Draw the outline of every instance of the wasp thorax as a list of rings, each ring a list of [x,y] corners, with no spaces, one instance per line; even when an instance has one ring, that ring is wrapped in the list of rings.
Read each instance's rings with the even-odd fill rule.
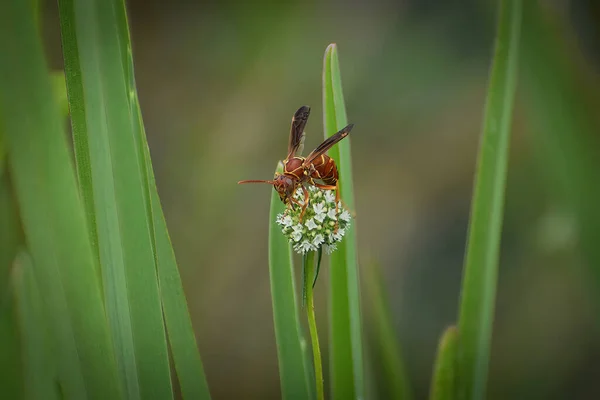
[[[291,175],[299,179],[304,175],[304,158],[300,157],[293,157],[285,161],[284,170],[285,174]]]

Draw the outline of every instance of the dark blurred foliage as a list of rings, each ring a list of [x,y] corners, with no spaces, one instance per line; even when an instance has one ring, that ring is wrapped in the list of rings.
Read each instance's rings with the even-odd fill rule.
[[[437,341],[445,327],[456,320],[474,170],[495,27],[495,1],[412,1],[240,2],[144,1],[128,1],[139,92],[156,175],[211,391],[215,399],[260,399],[280,397],[270,299],[266,247],[270,187],[235,185],[239,179],[268,179],[285,151],[291,114],[303,103],[313,106],[307,131],[306,150],[317,145],[322,138],[321,70],[324,48],[333,41],[338,44],[349,121],[356,123],[352,136],[360,250],[364,269],[373,258],[383,266],[395,324],[417,398],[426,397]],[[533,135],[528,101],[520,87],[515,108],[489,390],[490,399],[597,398],[600,349],[592,298],[583,265],[576,220],[543,178],[549,158],[535,157],[538,137]],[[597,111],[598,99],[587,94],[597,92],[600,45],[600,7],[596,1],[558,1],[543,1],[543,9],[562,28],[556,32],[572,49],[563,56],[584,84],[575,90]],[[51,66],[61,67],[56,5],[47,3],[45,30]],[[326,311],[327,267],[316,289],[321,340],[327,346]],[[378,362],[371,358],[370,376],[378,383]]]

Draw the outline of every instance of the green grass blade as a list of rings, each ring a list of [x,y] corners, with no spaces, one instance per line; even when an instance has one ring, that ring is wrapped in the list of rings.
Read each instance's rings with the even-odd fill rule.
[[[127,75],[123,67],[120,36],[122,20],[117,18],[117,4],[103,1],[61,0],[59,6],[64,47],[67,86],[73,121],[77,120],[88,146],[89,168],[101,266],[103,275],[107,312],[115,340],[119,369],[128,398],[172,398],[172,391],[166,339],[156,271],[150,219],[147,210],[147,180],[139,161],[143,158],[132,122]],[[74,104],[83,104],[83,112],[73,113]]]
[[[461,386],[460,395],[468,399],[481,399],[485,397],[494,309],[501,232],[512,112],[517,74],[517,64],[522,5],[520,0],[503,0],[500,4],[500,10],[495,50],[488,91],[474,190],[466,258],[463,277],[459,320],[460,342],[460,366]]]
[[[0,342],[5,348],[0,354],[0,381],[0,386],[3,390],[3,395],[7,398],[19,399],[23,397],[23,384],[20,348],[21,342],[19,335],[18,323],[14,298],[14,283],[12,277],[14,273],[14,262],[18,249],[23,243],[23,239],[17,212],[17,206],[9,182],[8,174],[0,173],[0,222],[0,270]],[[4,164],[1,159],[0,164]]]
[[[2,392],[4,398],[13,399],[19,399],[24,398],[25,387],[23,383],[23,369],[21,353],[22,339],[20,335],[20,330],[16,306],[14,299],[14,283],[12,279],[0,280],[2,284],[2,291],[0,291],[0,343],[2,343],[3,349],[0,353],[0,385]]]
[[[23,381],[21,353],[21,340],[15,306],[12,297],[2,297],[0,304],[0,339],[4,350],[0,354],[0,386],[2,389],[3,398],[12,399],[20,399],[24,398],[25,388]]]
[[[338,246],[338,250],[331,255],[330,290],[329,315],[330,321],[329,340],[330,352],[330,368],[332,399],[344,399],[364,398],[364,376],[358,268],[358,258],[356,244],[356,221],[353,222],[342,243]],[[347,120],[336,45],[332,44],[327,48],[324,60],[323,84],[324,132],[326,138],[347,125]],[[337,162],[340,178],[341,198],[351,211],[355,212],[351,162],[350,139],[347,138],[331,149],[328,154]]]
[[[10,297],[10,275],[13,268],[13,263],[17,254],[18,249],[24,242],[23,234],[21,228],[19,219],[17,206],[12,187],[10,186],[8,174],[0,174],[0,222],[0,254],[0,304],[6,299]]]
[[[400,346],[397,339],[397,335],[392,323],[392,315],[388,305],[388,298],[379,264],[373,263],[364,272],[364,280],[367,296],[372,318],[368,326],[372,328],[374,334],[375,350],[383,372],[383,381],[389,399],[404,400],[409,400],[413,398],[407,372],[402,358]]]
[[[457,369],[458,361],[457,356],[459,341],[458,330],[453,326],[447,328],[439,342],[437,355],[434,367],[434,374],[432,378],[430,396],[430,400],[452,400],[457,399]]]
[[[274,324],[277,347],[282,398],[287,400],[296,399],[300,400],[313,398],[310,386],[312,381],[306,360],[306,354],[304,350],[306,342],[301,329],[297,296],[291,247],[287,239],[281,232],[279,225],[275,222],[277,215],[284,212],[285,208],[276,191],[272,190],[269,225],[269,267]],[[279,163],[277,171],[282,173],[282,167]]]
[[[25,399],[58,399],[58,377],[54,361],[56,357],[51,354],[51,342],[49,338],[48,322],[51,317],[44,314],[43,303],[35,278],[31,257],[24,251],[19,254],[15,264],[15,271],[13,279],[18,307],[18,312],[22,336],[23,362]]]
[[[150,157],[147,145],[145,146],[146,153],[147,169],[149,173],[149,191],[151,196],[156,258],[163,310],[173,359],[182,394],[184,399],[211,399],[197,345],[175,256],[171,243],[165,219],[162,210],[150,162]]]
[[[10,169],[26,238],[36,269],[35,273],[44,302],[44,312],[52,317],[52,333],[60,353],[58,369],[65,398],[82,398],[119,399],[120,395],[115,361],[101,297],[99,281],[94,269],[94,260],[68,148],[65,138],[58,106],[55,100],[47,67],[28,3],[17,0],[0,2],[0,52],[9,62],[0,62],[0,117],[10,161]]]
[[[134,134],[141,156],[138,161],[146,183],[145,191],[146,209],[151,228],[151,234],[157,269],[162,306],[172,355],[183,399],[209,399],[210,395],[198,349],[177,264],[157,190],[136,88],[131,43],[129,34],[126,10],[124,2],[120,0],[115,0],[114,4],[119,28],[119,38],[123,68],[125,72]]]
[[[572,37],[565,35],[560,21],[547,14],[548,9],[539,2],[527,2],[524,6],[522,65],[525,75],[528,110],[532,126],[534,147],[540,159],[543,175],[548,181],[548,188],[556,202],[577,218],[579,241],[586,265],[592,279],[588,279],[598,307],[600,300],[600,250],[598,243],[600,231],[600,187],[597,183],[600,160],[598,156],[600,123],[597,117],[599,99],[598,84],[590,84],[591,73],[581,61],[580,55],[572,45]]]
[[[67,106],[70,112],[75,162],[80,194],[83,202],[92,246],[95,254],[99,257],[98,238],[91,167],[90,150],[86,125],[87,124],[83,91],[83,86],[76,33],[74,10],[71,2],[59,1],[61,36],[65,71],[64,76],[67,98]]]

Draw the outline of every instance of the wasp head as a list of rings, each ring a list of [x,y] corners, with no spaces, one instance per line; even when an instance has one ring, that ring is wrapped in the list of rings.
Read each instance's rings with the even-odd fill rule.
[[[273,181],[273,185],[275,189],[278,193],[283,203],[286,204],[291,203],[291,199],[294,193],[296,186],[293,181],[293,180],[284,174],[276,173]]]

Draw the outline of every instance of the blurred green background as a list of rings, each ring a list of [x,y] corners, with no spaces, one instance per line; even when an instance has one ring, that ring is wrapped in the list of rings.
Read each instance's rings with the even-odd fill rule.
[[[382,266],[394,322],[417,399],[426,397],[437,341],[444,328],[456,320],[474,170],[495,28],[495,1],[427,1],[219,2],[130,0],[128,4],[139,95],[158,184],[211,392],[215,399],[263,399],[280,397],[267,263],[267,236],[270,187],[235,185],[241,179],[270,179],[277,161],[285,156],[291,115],[303,103],[313,107],[304,149],[310,150],[322,141],[321,73],[323,52],[331,41],[338,44],[349,121],[355,124],[352,136],[360,260],[362,272],[376,261]],[[524,20],[520,76],[513,127],[499,283],[488,394],[490,398],[597,398],[600,348],[597,312],[600,250],[594,189],[600,181],[599,115],[600,7],[593,0],[543,2],[544,16]],[[54,2],[44,2],[44,34],[51,66],[62,69],[57,7]],[[318,320],[325,363],[327,358],[326,292],[328,275],[326,264],[316,288]],[[367,350],[372,390],[385,399],[385,389],[378,388],[380,372],[377,352]],[[369,309],[363,289],[365,332],[369,333]]]

